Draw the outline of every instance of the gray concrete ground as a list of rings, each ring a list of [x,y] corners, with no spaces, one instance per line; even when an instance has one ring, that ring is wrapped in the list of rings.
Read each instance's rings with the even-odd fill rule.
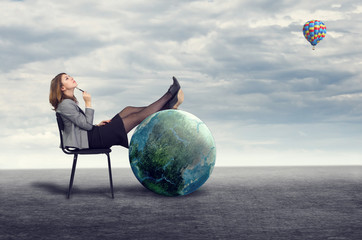
[[[110,198],[108,175],[107,169],[78,169],[75,176],[74,189],[70,201],[65,197],[71,169],[63,170],[0,170],[0,239],[157,239],[325,239],[362,239],[362,166],[354,167],[312,167],[216,168],[208,181],[198,190],[190,195],[178,197],[166,197],[157,195],[144,188],[135,178],[130,169],[113,169],[115,192],[115,199]]]

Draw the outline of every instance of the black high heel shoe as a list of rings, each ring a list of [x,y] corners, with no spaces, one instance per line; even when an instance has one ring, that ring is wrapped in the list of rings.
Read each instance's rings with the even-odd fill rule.
[[[181,88],[176,95],[170,100],[168,105],[169,109],[176,109],[181,105],[184,100],[184,94]]]
[[[169,109],[177,109],[178,106],[182,103],[184,99],[184,95],[182,90],[178,81],[174,76],[173,78],[173,85],[171,85],[168,91],[168,93],[171,93],[172,95],[171,99],[166,103],[162,109],[162,110]]]
[[[168,90],[169,91],[167,92],[172,94],[172,96],[173,98],[180,89],[181,88],[179,83],[177,79],[174,76],[173,78],[173,83]]]

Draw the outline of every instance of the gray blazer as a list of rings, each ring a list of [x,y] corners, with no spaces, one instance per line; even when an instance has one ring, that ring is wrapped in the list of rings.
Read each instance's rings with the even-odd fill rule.
[[[73,147],[81,149],[89,148],[87,131],[92,129],[93,125],[94,109],[86,108],[84,113],[82,110],[73,100],[69,99],[65,99],[57,106],[56,112],[60,113],[64,123],[64,130],[63,134],[64,146],[69,147]]]

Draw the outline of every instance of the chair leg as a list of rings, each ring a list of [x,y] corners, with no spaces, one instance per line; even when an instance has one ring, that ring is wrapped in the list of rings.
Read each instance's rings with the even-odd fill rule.
[[[71,188],[72,190],[73,183],[76,167],[78,154],[74,154],[73,164],[72,169],[71,176],[70,180],[69,187],[67,195],[68,200],[70,198]]]
[[[109,178],[110,182],[110,186],[111,190],[112,198],[114,198],[113,183],[112,178],[111,165],[109,153],[106,153],[108,161]]]

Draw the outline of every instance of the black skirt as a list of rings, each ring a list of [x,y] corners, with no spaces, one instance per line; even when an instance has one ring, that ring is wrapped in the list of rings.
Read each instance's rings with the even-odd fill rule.
[[[129,148],[127,134],[125,130],[123,120],[117,113],[111,120],[111,122],[105,125],[101,126],[93,126],[92,130],[88,131],[88,138],[89,148],[109,148],[115,145],[120,145],[124,147]]]

